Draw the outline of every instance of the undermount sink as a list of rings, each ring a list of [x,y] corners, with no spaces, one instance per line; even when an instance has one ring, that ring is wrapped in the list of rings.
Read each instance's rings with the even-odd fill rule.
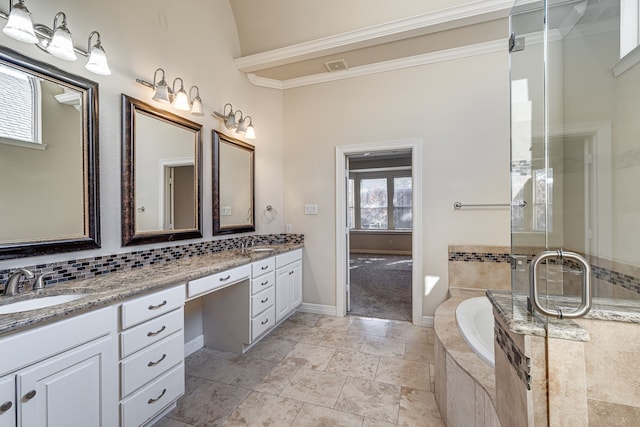
[[[274,248],[266,247],[252,247],[254,248],[249,248],[249,251],[254,252],[273,252],[274,250]]]
[[[76,300],[85,296],[85,294],[79,293],[74,293],[72,294],[64,294],[28,299],[2,305],[0,305],[0,314],[9,314],[39,309],[54,306]]]

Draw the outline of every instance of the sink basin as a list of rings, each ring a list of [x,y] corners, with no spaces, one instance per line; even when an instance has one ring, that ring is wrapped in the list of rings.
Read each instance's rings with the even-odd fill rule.
[[[265,247],[255,247],[253,248],[249,248],[249,251],[256,253],[265,252],[273,252],[274,250],[273,248]]]
[[[0,305],[0,314],[9,314],[39,309],[53,306],[76,300],[85,296],[85,294],[77,293],[72,294],[65,294],[35,298],[19,301],[2,305]]]

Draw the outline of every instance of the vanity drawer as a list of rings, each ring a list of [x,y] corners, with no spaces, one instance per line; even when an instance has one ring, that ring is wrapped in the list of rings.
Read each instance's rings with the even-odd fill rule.
[[[272,306],[264,312],[252,319],[252,341],[256,339],[266,331],[275,325],[275,306]]]
[[[183,307],[151,320],[125,331],[120,334],[121,340],[121,358],[124,358],[152,344],[161,340],[175,332],[182,330],[184,323],[184,318]]]
[[[275,257],[271,257],[269,258],[263,259],[252,263],[252,277],[256,277],[264,274],[274,270],[275,268]]]
[[[180,364],[155,380],[133,395],[121,402],[121,418],[123,427],[138,427],[157,414],[182,395],[185,390],[185,377],[184,362]]]
[[[240,281],[249,278],[251,273],[251,265],[247,264],[242,266],[220,272],[215,274],[191,281],[188,284],[188,296],[189,298],[215,290]]]
[[[180,331],[121,362],[121,389],[122,397],[126,396],[184,359],[184,341],[183,332]]]
[[[252,279],[251,283],[252,293],[253,294],[263,291],[268,288],[273,286],[275,283],[275,272],[273,271],[271,272],[256,278]]]
[[[283,266],[302,259],[302,249],[298,249],[293,251],[277,255],[276,258],[276,268],[279,268]]]
[[[251,306],[252,308],[252,312],[251,316],[254,317],[261,313],[274,304],[275,298],[275,287],[271,286],[271,287],[257,294],[252,296],[252,302]]]
[[[122,329],[126,329],[150,319],[172,311],[184,305],[185,295],[185,289],[184,284],[176,287],[157,292],[123,303],[121,307],[121,317]]]

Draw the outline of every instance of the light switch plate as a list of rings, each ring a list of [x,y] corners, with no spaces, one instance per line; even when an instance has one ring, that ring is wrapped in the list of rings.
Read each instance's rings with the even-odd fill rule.
[[[285,228],[286,233],[292,233],[292,224],[287,224],[286,223]]]
[[[222,206],[220,209],[220,215],[223,216],[231,216],[232,214],[232,210],[231,206]]]
[[[318,213],[318,205],[316,204],[305,204],[305,206],[304,211],[305,215],[317,215]]]

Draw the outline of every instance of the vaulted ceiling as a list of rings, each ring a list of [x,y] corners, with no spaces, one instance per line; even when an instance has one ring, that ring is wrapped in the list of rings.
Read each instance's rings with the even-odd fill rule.
[[[365,73],[375,69],[384,70],[396,67],[415,65],[443,52],[450,52],[456,48],[500,42],[500,47],[506,49],[504,41],[508,36],[508,14],[514,2],[501,0],[401,0],[397,1],[379,0],[230,0],[236,23],[242,56],[235,59],[239,70],[246,72],[255,84],[283,88],[346,77],[355,73]],[[341,67],[343,61],[347,68]]]

